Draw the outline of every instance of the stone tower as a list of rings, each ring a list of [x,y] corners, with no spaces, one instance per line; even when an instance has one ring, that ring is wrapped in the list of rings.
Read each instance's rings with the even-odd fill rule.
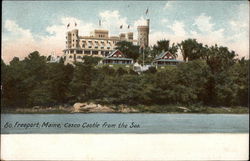
[[[79,46],[79,40],[78,33],[78,29],[73,29],[75,30],[69,31],[67,32],[66,43],[66,48],[69,49],[78,48]]]
[[[148,47],[149,43],[149,23],[150,21],[151,20],[147,19],[147,24],[144,26],[139,26],[137,27],[138,33],[138,44],[139,46],[144,48],[147,47]]]

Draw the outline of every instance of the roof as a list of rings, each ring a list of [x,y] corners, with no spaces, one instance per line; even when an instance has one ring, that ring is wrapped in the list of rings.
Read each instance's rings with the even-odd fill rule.
[[[113,58],[115,57],[109,57],[102,59],[105,60],[134,60],[130,58],[125,58],[117,57]]]
[[[120,50],[119,51],[118,49],[114,51],[108,55],[107,54],[107,58],[109,58],[113,56],[116,52],[121,52],[123,54]]]
[[[173,54],[168,51],[165,52],[163,52],[157,56],[156,56],[155,60],[158,59],[160,59],[168,53],[170,53],[172,56]]]
[[[182,62],[184,61],[173,59],[156,59],[158,60],[154,60],[154,62],[159,61],[172,62]]]
[[[98,32],[99,33],[108,33],[108,30],[105,30],[97,29],[93,31],[96,33]]]

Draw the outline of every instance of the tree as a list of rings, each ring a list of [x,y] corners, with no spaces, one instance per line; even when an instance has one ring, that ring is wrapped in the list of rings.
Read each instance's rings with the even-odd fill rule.
[[[188,39],[183,41],[179,44],[178,45],[182,53],[182,54],[184,61],[187,61],[187,58],[189,61],[196,60],[202,58],[203,54],[202,56],[203,52],[202,53],[203,49],[203,45],[202,44],[197,42],[196,39]]]
[[[178,46],[173,43],[170,47],[170,41],[168,40],[159,40],[161,41],[157,41],[157,44],[153,46],[153,50],[152,52],[154,57],[162,53],[163,52],[169,51],[171,53],[176,57],[177,57]]]
[[[144,48],[143,51],[140,52],[145,52],[143,53],[145,54],[141,53],[137,60],[138,62],[138,63],[142,64],[143,63],[143,59],[145,64],[151,64],[154,58],[155,57],[151,55],[155,55],[154,54],[150,48],[151,47],[146,47],[148,48]],[[144,58],[143,57],[144,55]]]
[[[75,101],[85,101],[89,99],[90,95],[91,85],[96,72],[93,65],[92,64],[80,63],[75,63],[75,67],[73,77],[71,83],[70,81],[71,95],[74,97]]]
[[[159,53],[169,51],[170,47],[170,41],[168,40],[159,40],[161,41],[157,41],[157,44],[153,46],[153,50],[156,51],[157,54],[161,54]]]
[[[127,58],[131,58],[135,60],[137,60],[137,59],[139,56],[139,46],[133,45],[133,43],[132,42],[124,41],[120,41],[116,43],[116,48],[114,49],[117,49],[124,53],[124,54]]]
[[[48,63],[47,66],[47,71],[45,74],[47,75],[47,79],[42,83],[46,86],[48,94],[48,95],[50,98],[50,103],[55,104],[67,103],[69,100],[71,96],[70,93],[70,87],[69,85],[72,80],[73,76],[74,70],[73,66],[69,64],[65,65],[64,66],[63,62],[58,62],[60,63]]]
[[[5,67],[5,71],[3,76],[1,77],[3,78],[2,83],[2,105],[6,107],[22,107],[26,104],[27,104],[28,91],[26,81],[27,75],[27,71],[25,68],[25,64],[16,57],[14,57],[10,63],[10,65],[8,65]]]
[[[215,43],[215,45],[210,47],[207,52],[206,59],[207,64],[209,65],[213,73],[220,72],[224,70],[226,70],[233,65],[236,61],[235,57],[238,55],[233,51],[228,51],[230,50],[226,47],[220,46],[219,48]]]

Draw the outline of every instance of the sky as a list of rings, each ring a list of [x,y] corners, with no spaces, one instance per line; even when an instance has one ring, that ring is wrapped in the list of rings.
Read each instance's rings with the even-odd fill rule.
[[[74,28],[79,29],[79,35],[89,36],[90,31],[97,29],[108,29],[111,36],[115,36],[122,32],[134,32],[134,38],[137,39],[137,26],[145,24],[146,19],[150,18],[150,30],[149,41],[150,45],[154,45],[158,40],[168,39],[172,43],[177,43],[189,38],[195,38],[197,41],[210,46],[216,44],[228,47],[230,50],[234,50],[239,56],[249,58],[249,1],[3,1],[2,6],[2,59],[7,63],[15,57],[23,58],[33,51],[37,50],[43,55],[50,55],[53,51],[57,55],[62,55],[62,51],[65,47],[66,36],[66,32]],[[101,20],[101,26],[99,26],[99,20]],[[67,29],[69,23],[72,25]],[[145,13],[148,7],[148,14]],[[76,27],[73,25],[77,23]],[[122,29],[119,28],[123,25]]]

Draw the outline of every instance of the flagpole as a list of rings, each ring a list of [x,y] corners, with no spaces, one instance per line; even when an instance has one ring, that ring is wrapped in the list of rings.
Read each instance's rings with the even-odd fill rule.
[[[143,68],[144,66],[144,48],[142,48],[143,50]]]

